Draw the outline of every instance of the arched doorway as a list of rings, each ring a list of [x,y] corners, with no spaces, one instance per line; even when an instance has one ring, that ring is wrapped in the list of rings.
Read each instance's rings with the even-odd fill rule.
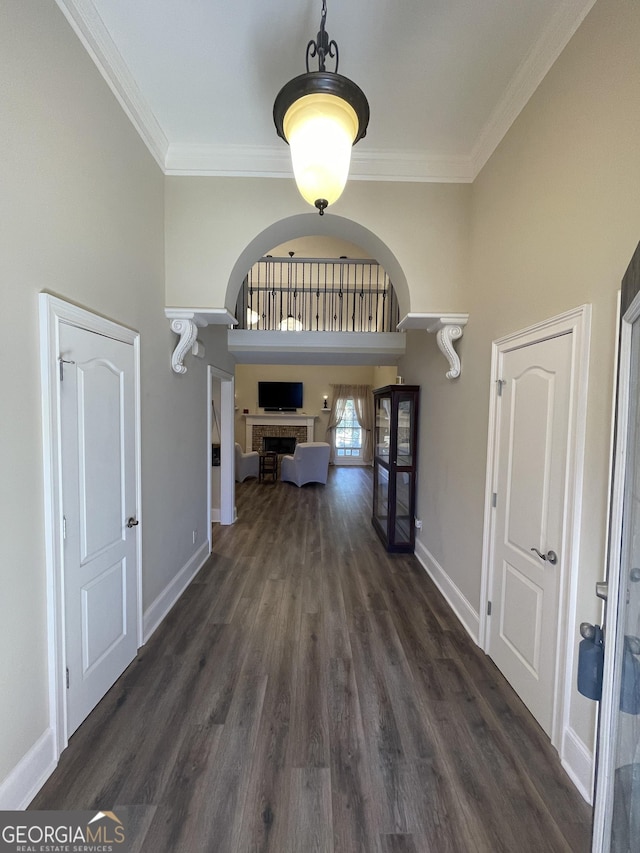
[[[225,306],[232,314],[235,309],[237,296],[247,271],[264,255],[274,247],[298,238],[315,236],[332,237],[338,240],[347,241],[362,248],[386,270],[393,284],[399,303],[401,316],[410,312],[410,300],[408,284],[401,266],[391,249],[376,235],[368,229],[351,220],[336,216],[326,216],[321,222],[316,214],[306,213],[286,218],[270,225],[252,240],[238,258],[230,274],[225,295]]]

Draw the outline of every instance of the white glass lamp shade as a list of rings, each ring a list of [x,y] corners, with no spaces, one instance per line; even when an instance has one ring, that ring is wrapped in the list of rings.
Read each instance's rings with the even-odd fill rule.
[[[291,315],[281,321],[278,328],[282,331],[302,331],[302,323],[299,319],[295,318]]]
[[[317,200],[325,200],[328,205],[334,203],[342,193],[348,177],[352,147],[358,133],[358,118],[354,108],[344,100],[334,95],[323,93],[315,93],[300,98],[291,105],[285,115],[283,123],[284,134],[290,146],[294,175],[300,193],[309,204],[314,205]]]

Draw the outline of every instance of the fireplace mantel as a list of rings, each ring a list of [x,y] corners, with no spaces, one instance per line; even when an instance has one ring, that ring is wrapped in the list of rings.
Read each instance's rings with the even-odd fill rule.
[[[306,440],[310,442],[314,441],[314,425],[318,416],[314,415],[291,413],[264,413],[244,414],[246,426],[246,438],[245,449],[250,450],[253,446],[253,430],[254,426],[287,426],[302,427],[306,428],[307,435]]]

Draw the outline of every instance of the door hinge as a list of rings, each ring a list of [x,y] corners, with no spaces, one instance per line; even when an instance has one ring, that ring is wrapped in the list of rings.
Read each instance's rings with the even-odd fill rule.
[[[61,356],[58,359],[59,363],[60,379],[61,382],[64,381],[64,375],[63,364],[74,364],[77,362],[70,360],[63,359]]]
[[[497,381],[496,379],[498,397],[499,396],[500,398],[502,395],[503,386],[506,385],[506,380],[498,379]]]
[[[69,669],[67,666],[66,671],[66,688],[69,689],[70,685],[70,680]]]
[[[498,493],[494,492],[492,494],[492,506],[493,508],[497,507],[497,494]]]
[[[62,526],[63,537],[63,541],[66,540],[67,534],[67,525],[66,516],[63,515]]]
[[[488,601],[487,606],[487,615],[489,615],[490,617],[492,610],[492,602],[490,601]]]

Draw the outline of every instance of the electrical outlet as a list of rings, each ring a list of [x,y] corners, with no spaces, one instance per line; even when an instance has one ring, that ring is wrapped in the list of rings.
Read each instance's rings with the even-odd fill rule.
[[[192,544],[195,544],[197,540],[198,536],[198,532],[197,528],[192,531]]]
[[[416,518],[414,524],[415,522],[415,528],[418,529],[422,529],[423,523],[421,519]]]

